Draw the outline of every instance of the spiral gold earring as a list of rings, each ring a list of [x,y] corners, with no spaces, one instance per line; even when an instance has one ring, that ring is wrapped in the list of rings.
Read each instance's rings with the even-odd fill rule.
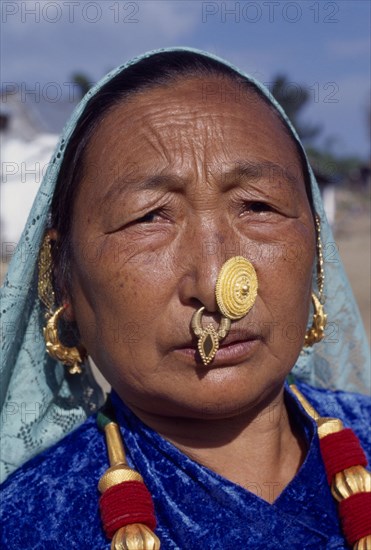
[[[51,357],[61,362],[67,367],[70,374],[80,374],[82,371],[81,365],[85,358],[86,354],[84,350],[77,347],[67,347],[60,341],[58,333],[58,322],[66,308],[66,304],[61,306],[55,310],[55,295],[52,282],[52,271],[53,265],[51,247],[51,238],[48,233],[44,238],[40,251],[38,265],[39,272],[38,285],[38,294],[40,299],[47,308],[45,316],[47,323],[43,330],[43,333],[46,346],[46,350]]]
[[[245,316],[255,303],[258,285],[257,276],[253,265],[247,260],[240,256],[231,258],[223,264],[218,276],[215,290],[218,307],[222,315],[220,325],[217,331],[211,323],[205,328],[202,327],[202,317],[205,307],[202,307],[193,314],[191,322],[191,327],[194,333],[198,338],[198,348],[202,361],[206,367],[214,358],[219,348],[219,342],[227,336],[231,326],[231,320],[236,320]]]
[[[318,298],[312,291],[313,317],[312,324],[306,333],[304,341],[304,347],[309,347],[321,341],[325,335],[325,329],[327,322],[327,316],[324,311],[324,308],[322,303],[323,299],[324,279],[324,270],[323,263],[324,265],[321,237],[321,230],[319,217],[316,214],[315,218],[317,241],[317,283],[319,294]]]
[[[84,357],[78,347],[68,347],[63,345],[58,336],[58,321],[67,306],[63,305],[57,309],[52,316],[48,319],[46,327],[44,327],[43,332],[46,345],[46,350],[51,357],[62,362],[67,367],[70,374],[81,374],[82,370],[80,365],[83,363]]]

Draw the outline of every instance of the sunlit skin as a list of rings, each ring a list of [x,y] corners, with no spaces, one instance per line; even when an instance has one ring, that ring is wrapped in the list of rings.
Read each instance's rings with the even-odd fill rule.
[[[138,416],[191,457],[238,484],[256,492],[271,503],[294,476],[303,458],[303,444],[285,410],[282,387],[300,352],[308,319],[315,248],[315,232],[298,152],[277,117],[263,101],[247,93],[240,101],[203,95],[205,80],[190,78],[169,86],[152,88],[120,104],[107,115],[96,132],[87,152],[85,173],[75,200],[72,230],[72,282],[66,298],[69,303],[69,318],[76,320],[84,347],[112,386]],[[257,300],[248,315],[232,324],[232,329],[213,362],[205,368],[196,352],[197,341],[190,328],[192,314],[203,304],[209,313],[203,316],[204,325],[211,321],[216,328],[220,321],[215,298],[215,280],[225,259],[240,254],[251,260],[256,270],[259,284]],[[220,86],[219,79],[208,77],[207,85]]]

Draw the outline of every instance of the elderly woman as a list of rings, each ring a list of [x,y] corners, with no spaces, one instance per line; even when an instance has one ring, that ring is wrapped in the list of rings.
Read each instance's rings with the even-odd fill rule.
[[[356,388],[361,382],[367,353],[358,314],[339,262],[326,263],[322,248],[331,238],[314,179],[294,130],[267,90],[230,65],[203,52],[175,49],[150,53],[114,71],[87,94],[68,125],[43,182],[4,287],[3,476],[23,464],[3,485],[3,548],[108,548],[113,537],[112,548],[212,549],[259,548],[369,548],[371,532],[367,510],[371,500],[365,455],[352,426],[365,448],[369,401],[365,396],[315,388],[303,382],[320,386]],[[76,428],[86,414],[96,412],[101,396],[90,374],[88,355],[114,388],[104,408]],[[296,387],[286,385],[288,375],[296,377]]]

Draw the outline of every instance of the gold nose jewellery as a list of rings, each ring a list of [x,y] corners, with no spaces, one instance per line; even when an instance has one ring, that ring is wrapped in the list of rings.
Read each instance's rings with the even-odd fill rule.
[[[193,314],[191,322],[191,327],[198,340],[198,350],[204,365],[207,366],[214,358],[219,348],[219,342],[227,336],[230,329],[232,320],[237,320],[245,316],[250,310],[254,304],[257,296],[258,283],[256,272],[252,264],[248,260],[241,256],[237,256],[229,259],[222,266],[217,278],[215,291],[217,304],[222,317],[218,330],[210,322],[204,329],[202,326],[202,315],[205,310],[204,306],[199,309]]]

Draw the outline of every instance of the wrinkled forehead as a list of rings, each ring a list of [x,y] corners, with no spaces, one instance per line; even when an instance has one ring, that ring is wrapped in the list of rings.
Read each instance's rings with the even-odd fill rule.
[[[212,74],[200,76],[194,75],[178,76],[167,82],[160,84],[155,82],[123,96],[120,100],[115,102],[104,114],[104,120],[114,111],[126,112],[127,118],[126,123],[130,123],[131,119],[135,119],[136,115],[141,113],[143,106],[149,107],[153,104],[157,105],[158,110],[165,109],[170,123],[173,112],[175,107],[178,113],[182,107],[186,108],[198,106],[205,110],[207,117],[223,112],[235,114],[240,113],[245,115],[247,123],[254,118],[266,116],[279,123],[277,127],[284,131],[294,144],[296,140],[291,130],[282,119],[273,103],[251,82],[236,75],[236,80],[229,76]]]
[[[302,172],[302,165],[294,138],[287,129],[274,108],[253,89],[231,79],[215,76],[206,77],[189,77],[164,85],[158,85],[131,95],[109,109],[96,129],[88,148],[88,158],[101,163],[114,163],[114,157],[118,155],[122,161],[146,163],[142,151],[152,155],[152,163],[158,155],[159,162],[166,160],[173,162],[181,160],[182,154],[191,151],[200,152],[201,148],[217,155],[221,147],[232,159],[235,148],[237,156],[245,147],[245,156],[249,154],[248,145],[252,156],[264,156],[266,160],[282,158],[283,165],[288,164],[295,170]]]
[[[258,131],[257,138],[262,142],[271,137],[270,141],[284,142],[288,150],[296,151],[295,139],[280,118],[275,108],[261,97],[254,89],[239,82],[234,82],[229,78],[214,76],[207,77],[188,77],[163,85],[158,85],[134,93],[112,106],[96,128],[91,143],[104,142],[107,137],[112,134],[123,139],[131,139],[136,136],[139,138],[150,127],[160,132],[171,141],[186,129],[189,133],[189,138],[196,138],[206,126],[211,136],[215,132],[219,132],[220,138],[223,139],[223,127],[234,127],[237,132],[244,131],[247,135]],[[136,135],[131,134],[135,129]]]

